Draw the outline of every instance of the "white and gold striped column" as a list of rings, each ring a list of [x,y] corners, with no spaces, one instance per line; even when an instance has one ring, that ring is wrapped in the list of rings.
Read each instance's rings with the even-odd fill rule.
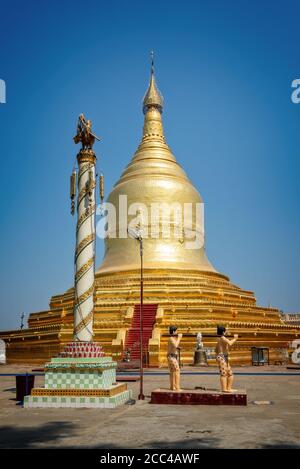
[[[96,184],[95,169],[96,157],[92,149],[82,149],[77,156],[78,164],[78,186],[77,209],[76,243],[75,260],[75,285],[74,320],[74,341],[93,342],[93,319],[94,297],[94,275],[95,253],[95,188]]]

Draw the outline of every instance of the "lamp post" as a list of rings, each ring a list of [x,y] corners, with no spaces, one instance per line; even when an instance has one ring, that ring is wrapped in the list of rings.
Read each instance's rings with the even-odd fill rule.
[[[135,230],[131,228],[128,228],[128,232],[131,237],[139,242],[140,246],[140,391],[138,397],[139,400],[144,400],[145,398],[143,391],[143,241],[142,234],[141,230]]]

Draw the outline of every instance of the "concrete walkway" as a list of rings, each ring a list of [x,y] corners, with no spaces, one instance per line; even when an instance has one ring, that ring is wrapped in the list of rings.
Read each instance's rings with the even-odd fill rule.
[[[300,373],[291,373],[283,367],[244,367],[235,369],[236,373],[235,387],[248,390],[248,407],[216,406],[166,406],[148,404],[152,389],[168,386],[168,375],[162,370],[150,370],[158,374],[145,374],[145,393],[147,397],[145,401],[138,401],[133,405],[125,405],[117,409],[23,409],[15,400],[15,378],[11,376],[0,376],[0,448],[61,448],[65,447],[112,448],[271,448],[280,447],[300,448]],[[182,386],[189,388],[199,386],[218,387],[218,376],[213,374],[182,374]],[[0,373],[17,373],[31,371],[32,366],[2,366],[0,368]],[[209,373],[217,370],[213,368],[199,370],[195,368],[185,367],[183,371],[190,372],[204,371]],[[127,384],[133,390],[135,399],[138,394],[139,382]],[[267,401],[272,401],[272,405],[254,405],[252,401]],[[36,385],[43,385],[44,378],[40,376],[36,378]],[[243,373],[256,373],[251,375]]]

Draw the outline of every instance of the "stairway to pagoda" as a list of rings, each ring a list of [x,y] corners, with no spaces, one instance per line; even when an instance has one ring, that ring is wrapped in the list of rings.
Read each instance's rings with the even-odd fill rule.
[[[133,317],[131,326],[126,335],[124,351],[130,350],[130,360],[132,361],[140,359],[140,305],[135,305]],[[158,304],[143,304],[143,330],[142,337],[143,341],[144,357],[144,362],[146,361],[149,339],[151,338],[153,326],[155,322],[156,315]]]

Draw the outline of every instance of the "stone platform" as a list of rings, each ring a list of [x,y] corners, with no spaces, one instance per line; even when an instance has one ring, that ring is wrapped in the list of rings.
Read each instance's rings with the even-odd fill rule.
[[[24,398],[24,407],[96,407],[113,408],[125,403],[132,395],[132,391],[127,390],[127,383],[117,383],[116,378],[116,371],[117,363],[112,361],[112,357],[105,357],[100,346],[96,344],[87,344],[79,342],[68,344],[61,356],[51,359],[51,362],[45,364],[45,387],[37,388],[32,388],[31,395]]]
[[[247,394],[245,390],[238,390],[234,393],[225,393],[216,390],[190,389],[183,389],[180,391],[173,391],[166,389],[158,388],[151,392],[151,404],[195,405],[232,405],[247,406]]]
[[[24,407],[29,408],[27,407],[34,408],[36,407],[41,408],[66,408],[70,407],[81,408],[115,408],[127,402],[132,397],[132,392],[128,390],[122,385],[111,386],[111,388],[105,390],[106,394],[87,392],[82,390],[76,393],[64,390],[60,390],[60,392],[51,393],[45,393],[45,388],[35,388],[37,392],[33,392],[30,396],[26,396],[24,400]]]

